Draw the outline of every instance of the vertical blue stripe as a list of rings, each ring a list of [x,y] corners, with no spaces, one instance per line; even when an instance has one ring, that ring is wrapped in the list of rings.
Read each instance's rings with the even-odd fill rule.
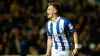
[[[68,20],[64,20],[64,30],[66,37],[66,38],[68,42],[69,47],[73,46],[71,44],[69,33],[68,35],[69,32],[67,32],[68,30],[68,26],[67,28],[69,21]]]
[[[65,31],[66,38],[68,42],[69,47],[72,47],[69,34],[68,35],[67,28],[65,28],[64,33]]]
[[[50,31],[52,35],[53,33],[53,24],[51,22],[50,27]]]
[[[54,37],[55,49],[58,49],[58,46],[56,41]]]
[[[48,35],[48,23],[46,23],[46,29]]]
[[[59,39],[62,47],[62,51],[65,51],[65,48],[63,40],[61,36],[58,36]],[[60,34],[60,29],[59,31],[60,27],[59,29],[60,22],[60,18],[59,21],[58,21],[56,26],[57,34]]]
[[[48,23],[46,23],[46,26],[47,36],[51,36],[51,34],[48,29]]]
[[[69,32],[64,33],[66,34],[66,36],[68,43],[69,47],[72,47],[69,34],[67,33]]]
[[[52,34],[53,34],[53,30],[56,30],[54,29],[53,28],[53,24],[51,23],[50,25],[51,29],[50,27],[51,33]],[[56,41],[54,37],[53,40],[54,38],[55,48],[56,49],[58,49],[58,46]]]

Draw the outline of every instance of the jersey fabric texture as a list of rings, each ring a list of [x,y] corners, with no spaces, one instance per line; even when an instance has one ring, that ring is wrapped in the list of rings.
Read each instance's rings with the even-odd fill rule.
[[[70,21],[66,18],[62,17],[59,16],[57,20],[54,22],[52,22],[51,18],[46,24],[46,26],[47,36],[51,36],[52,40],[53,44],[52,42],[52,47],[56,49],[56,50],[60,50],[65,51],[66,49],[71,47],[72,45],[72,44],[70,40],[69,32],[74,32],[74,30],[73,26]]]

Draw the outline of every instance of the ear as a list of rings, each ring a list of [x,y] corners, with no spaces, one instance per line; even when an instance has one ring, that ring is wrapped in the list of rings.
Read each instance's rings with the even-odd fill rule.
[[[57,11],[58,10],[54,9],[54,13],[57,13]]]

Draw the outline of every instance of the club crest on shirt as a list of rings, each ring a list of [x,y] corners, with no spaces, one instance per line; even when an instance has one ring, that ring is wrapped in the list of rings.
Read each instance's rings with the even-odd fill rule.
[[[73,27],[71,23],[67,26],[71,29],[73,29]]]

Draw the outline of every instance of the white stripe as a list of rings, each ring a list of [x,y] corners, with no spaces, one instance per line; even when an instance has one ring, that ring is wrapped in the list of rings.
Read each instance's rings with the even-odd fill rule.
[[[53,35],[54,33],[53,39],[54,37],[57,42],[58,40],[58,36],[55,36],[56,33],[57,35],[57,28],[56,30],[57,26],[56,28],[56,23],[57,22],[53,23]],[[54,41],[53,44],[55,45]],[[57,44],[58,46],[58,43]]]
[[[60,23],[59,27],[60,33],[64,30],[64,20],[60,19],[59,25]]]
[[[51,21],[49,21],[48,24],[48,30],[51,34],[50,30],[50,27]]]
[[[52,34],[51,31],[50,26],[52,22],[53,21],[49,21],[48,24],[48,29],[51,34]],[[52,43],[53,41],[52,45],[55,46],[53,37],[52,39]]]
[[[60,30],[59,28],[60,32],[61,33],[62,33],[61,36],[62,36],[63,42],[65,42],[64,45],[65,46],[69,45],[68,44],[68,43],[65,33],[63,33],[62,32],[64,32],[64,20],[60,19],[60,25],[59,26]]]
[[[53,34],[57,34],[56,25],[56,23],[53,23]]]

